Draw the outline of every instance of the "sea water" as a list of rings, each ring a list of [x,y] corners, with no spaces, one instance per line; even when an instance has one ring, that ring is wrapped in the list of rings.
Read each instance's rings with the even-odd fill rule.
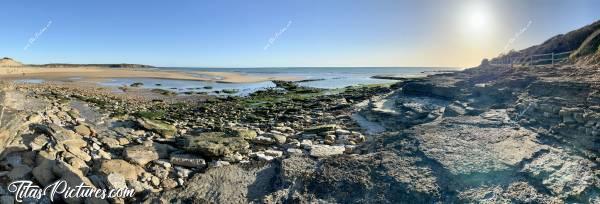
[[[193,75],[214,80],[214,81],[177,80],[167,79],[143,78],[113,78],[98,83],[104,86],[115,87],[128,86],[134,83],[143,83],[143,88],[155,88],[173,91],[181,93],[186,92],[206,92],[210,94],[223,94],[222,90],[237,90],[236,95],[246,95],[259,90],[275,87],[274,83],[269,81],[246,83],[224,83],[218,82],[222,77],[196,73],[199,72],[232,72],[251,77],[253,76],[278,78],[278,77],[298,79],[301,86],[329,89],[342,88],[349,86],[361,85],[384,84],[397,82],[397,80],[381,79],[372,78],[375,76],[382,76],[405,77],[405,78],[426,76],[435,73],[460,70],[457,68],[451,68],[407,67],[318,67],[302,68],[298,67],[290,68],[179,68],[166,67],[162,68],[154,68],[159,70],[188,72]],[[35,79],[26,79],[19,82],[32,83],[41,83],[43,80]]]

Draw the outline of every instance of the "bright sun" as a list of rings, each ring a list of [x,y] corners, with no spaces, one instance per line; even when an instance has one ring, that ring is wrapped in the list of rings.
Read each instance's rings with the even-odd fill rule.
[[[462,13],[462,17],[461,22],[464,31],[470,35],[480,35],[488,33],[492,26],[490,25],[492,21],[491,16],[492,18],[490,11],[482,1],[478,1],[466,6]]]
[[[480,30],[484,29],[488,21],[488,16],[486,13],[481,10],[475,10],[470,12],[467,21],[468,27],[472,30]]]

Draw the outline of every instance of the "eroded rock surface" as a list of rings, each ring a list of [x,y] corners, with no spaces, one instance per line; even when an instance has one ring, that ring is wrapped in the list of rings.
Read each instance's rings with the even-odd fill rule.
[[[339,93],[327,93],[283,83],[289,90],[272,89],[246,98],[212,98],[194,103],[168,103],[154,98],[140,102],[124,100],[114,95],[50,85],[29,86],[4,90],[4,112],[0,119],[0,143],[4,148],[0,162],[0,181],[29,179],[44,187],[62,178],[73,184],[81,182],[101,188],[115,187],[136,189],[136,197],[122,200],[106,200],[113,203],[131,202],[288,203],[459,203],[598,203],[600,199],[598,136],[600,103],[596,82],[583,80],[575,82],[563,73],[573,69],[567,66],[543,69],[492,67],[483,67],[460,72],[435,75],[422,79],[406,80],[389,87],[349,88]],[[63,200],[74,204],[83,200]]]

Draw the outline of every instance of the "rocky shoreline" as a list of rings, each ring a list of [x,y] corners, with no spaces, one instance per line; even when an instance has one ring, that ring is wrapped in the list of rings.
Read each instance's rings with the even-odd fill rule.
[[[292,82],[276,81],[277,88],[256,92],[247,97],[222,97],[202,95],[123,94],[92,86],[82,87],[65,84],[4,84],[2,94],[3,103],[1,144],[4,148],[0,168],[4,187],[11,180],[30,179],[43,186],[63,178],[72,185],[83,183],[100,188],[135,188],[136,197],[125,200],[84,200],[89,203],[187,203],[192,202],[239,203],[254,202],[258,203],[371,202],[395,203],[410,200],[416,203],[445,202],[496,202],[554,203],[573,202],[594,203],[600,201],[598,134],[600,123],[596,83],[592,81],[573,81],[578,75],[556,76],[574,67],[565,66],[537,69],[482,66],[461,72],[439,74],[420,79],[405,80],[390,86],[367,86],[328,90],[301,87]],[[13,201],[13,195],[2,189],[2,201]],[[367,124],[378,127],[381,131],[370,131]],[[67,199],[68,204],[84,201]]]
[[[355,148],[366,140],[358,125],[350,119],[352,104],[391,90],[384,87],[349,88],[331,93],[322,90],[299,87],[291,82],[277,82],[281,88],[258,92],[247,98],[198,95],[175,96],[158,94],[152,96],[119,94],[97,87],[82,87],[51,83],[35,84],[4,85],[4,106],[15,112],[14,116],[3,119],[18,122],[3,132],[16,133],[3,142],[3,171],[8,181],[22,179],[34,180],[43,187],[59,179],[65,179],[72,185],[77,185],[81,182],[98,187],[127,187],[135,189],[137,197],[131,200],[115,200],[111,202],[124,202],[142,201],[149,195],[186,186],[192,177],[214,168],[231,165],[240,165],[258,162],[270,162],[286,157],[300,155],[317,158],[322,158],[361,151]],[[9,194],[5,194],[4,201],[13,199]]]

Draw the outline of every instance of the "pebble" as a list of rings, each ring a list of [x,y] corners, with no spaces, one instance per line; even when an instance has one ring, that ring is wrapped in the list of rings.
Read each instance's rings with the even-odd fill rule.
[[[171,168],[172,166],[172,164],[165,160],[154,160],[153,162],[167,169]]]
[[[175,166],[176,171],[178,176],[181,178],[187,178],[192,172],[192,171],[186,168],[180,167],[179,166]],[[180,185],[182,185],[181,183]]]

